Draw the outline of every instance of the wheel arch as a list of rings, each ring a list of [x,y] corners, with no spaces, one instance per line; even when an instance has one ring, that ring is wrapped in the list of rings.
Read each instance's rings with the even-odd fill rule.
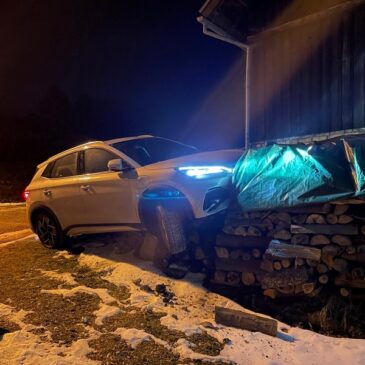
[[[49,207],[42,205],[38,205],[32,209],[29,215],[29,223],[30,221],[32,231],[35,232],[35,220],[38,214],[45,212],[52,216],[60,227],[62,227],[56,215]]]
[[[177,209],[181,210],[181,213],[192,219],[194,217],[193,210],[192,206],[189,200],[186,196],[181,190],[174,186],[166,184],[156,184],[145,189],[141,194],[138,203],[138,214],[141,222],[146,229],[153,233],[154,233],[156,229],[155,214],[155,210],[158,205],[173,205]],[[167,197],[160,193],[164,190],[169,190],[177,193],[177,196]],[[146,193],[150,193],[151,195],[149,198]],[[152,197],[153,194],[156,194],[156,197]]]

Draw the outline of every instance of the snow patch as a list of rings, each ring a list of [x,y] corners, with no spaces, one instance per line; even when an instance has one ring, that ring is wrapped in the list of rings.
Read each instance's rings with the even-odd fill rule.
[[[61,289],[63,288],[55,289],[41,290],[41,293],[55,294],[64,296],[65,297],[70,297],[75,295],[79,293],[96,294],[104,304],[112,304],[116,302],[116,299],[109,294],[107,289],[101,288],[91,288],[84,286],[78,286],[70,289]]]
[[[93,313],[96,317],[95,322],[96,325],[101,326],[103,325],[103,322],[105,318],[111,317],[118,314],[122,311],[121,309],[115,306],[105,305],[107,304],[101,303],[100,304],[99,309]]]
[[[56,271],[49,271],[38,269],[39,272],[43,275],[49,278],[54,279],[60,281],[62,281],[67,284],[72,285],[78,285],[77,281],[75,281],[75,280],[71,273],[66,272],[62,273],[60,273]]]
[[[154,341],[154,342],[163,346],[167,348],[167,349],[171,349],[171,348],[168,343],[160,339],[159,339],[152,335],[147,333],[144,331],[139,329],[129,328],[118,328],[114,333],[120,336],[122,340],[126,341],[126,343],[134,349],[136,349],[138,345],[144,342],[150,341]]]

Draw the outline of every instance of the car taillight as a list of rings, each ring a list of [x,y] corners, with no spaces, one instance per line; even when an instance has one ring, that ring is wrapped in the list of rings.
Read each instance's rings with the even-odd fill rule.
[[[29,190],[24,190],[23,194],[22,195],[24,201],[25,199],[25,202],[28,198],[30,193]]]

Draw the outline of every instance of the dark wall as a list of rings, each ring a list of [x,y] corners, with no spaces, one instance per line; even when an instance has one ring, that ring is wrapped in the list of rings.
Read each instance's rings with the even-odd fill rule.
[[[254,44],[250,63],[251,67],[250,80],[250,142],[268,141],[274,139],[365,127],[365,3],[353,8],[340,7],[323,14],[296,22],[273,31],[264,32],[255,36],[251,40]]]

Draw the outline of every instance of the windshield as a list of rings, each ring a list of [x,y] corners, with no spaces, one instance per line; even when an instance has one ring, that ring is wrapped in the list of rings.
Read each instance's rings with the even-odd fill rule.
[[[111,146],[117,149],[135,161],[142,166],[159,162],[174,158],[196,153],[199,152],[197,148],[174,141],[157,137],[150,137],[148,138],[137,139],[118,142],[111,145]]]

